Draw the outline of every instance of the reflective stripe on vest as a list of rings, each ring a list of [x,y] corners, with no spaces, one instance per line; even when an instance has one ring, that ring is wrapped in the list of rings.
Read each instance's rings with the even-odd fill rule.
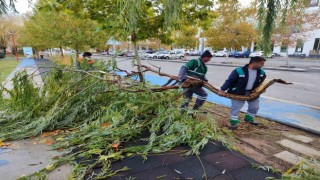
[[[197,70],[201,65],[200,59],[197,60],[198,64],[198,68],[197,66],[194,70],[187,70],[190,72],[195,73],[200,75],[204,75],[204,73],[203,73],[196,72]]]
[[[241,77],[245,77],[245,74],[242,68],[237,68],[236,70],[238,73],[240,78]]]

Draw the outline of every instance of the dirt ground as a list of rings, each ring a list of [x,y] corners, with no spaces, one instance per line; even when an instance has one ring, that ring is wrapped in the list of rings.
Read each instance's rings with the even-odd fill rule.
[[[281,124],[261,117],[256,117],[256,121],[260,122],[262,126],[254,126],[247,123],[243,120],[244,116],[244,113],[241,113],[240,118],[240,122],[238,130],[233,131],[234,137],[226,136],[233,144],[236,149],[247,156],[259,162],[264,165],[267,165],[273,167],[278,170],[284,172],[293,166],[293,165],[286,162],[275,157],[274,155],[285,150],[289,150],[286,148],[277,143],[277,142],[283,139],[291,139],[283,134],[287,133],[306,136],[311,138],[315,140],[310,143],[299,143],[311,147],[317,150],[320,150],[320,142],[319,138],[320,136],[312,133],[301,130]],[[229,125],[229,108],[210,103],[206,103],[204,109],[213,116],[214,120],[217,121],[219,126],[227,130]],[[305,158],[309,158],[302,155],[297,152],[293,152]],[[231,141],[235,139],[237,141]]]

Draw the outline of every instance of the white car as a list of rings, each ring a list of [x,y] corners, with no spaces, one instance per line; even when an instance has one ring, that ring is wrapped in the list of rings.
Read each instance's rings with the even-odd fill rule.
[[[228,51],[218,51],[215,53],[215,57],[228,57],[229,56]]]
[[[180,58],[180,59],[184,58],[184,54],[178,51],[161,51],[154,53],[150,54],[146,54],[145,56],[150,59],[152,58],[155,59],[176,59]]]
[[[169,51],[162,51],[161,53],[160,51],[158,55],[157,53],[157,58],[160,59],[171,59],[172,57],[171,56],[171,52]]]
[[[251,53],[250,53],[249,57],[263,57],[264,56],[264,52],[262,51],[256,51]],[[268,58],[272,58],[276,56],[272,53],[270,55],[269,53],[266,57]]]
[[[151,58],[156,59],[158,58],[159,54],[163,53],[160,51],[161,52],[157,52],[150,54],[147,55],[147,58]]]

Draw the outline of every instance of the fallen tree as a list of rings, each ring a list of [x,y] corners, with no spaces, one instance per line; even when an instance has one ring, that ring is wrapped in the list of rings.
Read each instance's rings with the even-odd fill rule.
[[[219,89],[215,87],[209,83],[201,80],[190,77],[187,77],[186,81],[184,81],[181,85],[177,85],[180,79],[176,76],[161,72],[161,68],[158,68],[158,70],[156,70],[148,66],[142,65],[143,71],[141,72],[152,72],[157,74],[160,76],[168,77],[169,79],[167,83],[162,86],[162,88],[158,88],[153,90],[156,91],[163,91],[171,89],[188,88],[192,88],[200,85],[206,88],[210,91],[216,94],[218,94]],[[268,81],[267,81],[262,84],[251,92],[251,94],[247,96],[236,95],[228,93],[227,92],[225,96],[224,97],[231,99],[244,101],[248,101],[253,100],[257,98],[263,93],[265,92],[267,88],[268,88],[275,83],[286,84],[284,85],[292,84],[285,81],[281,79],[273,79]],[[126,72],[126,77],[135,76],[133,75],[141,74],[138,72],[132,72],[130,73],[124,70],[118,69],[119,70],[123,72]]]
[[[126,72],[126,76],[120,76],[115,70],[113,64],[101,64],[96,71],[85,71],[64,67],[52,67],[43,87],[35,87],[32,81],[32,75],[22,72],[15,75],[12,89],[6,89],[1,85],[0,94],[9,94],[9,98],[0,95],[0,139],[8,141],[33,137],[45,132],[60,130],[70,132],[52,137],[59,142],[55,145],[56,149],[66,149],[70,151],[42,170],[24,178],[44,179],[49,172],[65,163],[71,163],[73,167],[72,177],[77,179],[90,178],[97,179],[109,177],[127,169],[112,169],[112,162],[122,159],[129,155],[139,154],[147,158],[147,154],[164,152],[182,144],[190,146],[191,150],[186,154],[198,154],[200,149],[206,145],[208,141],[213,140],[221,142],[229,148],[231,144],[225,140],[224,135],[229,132],[219,128],[210,114],[200,121],[195,120],[186,114],[181,115],[178,108],[180,103],[175,100],[183,94],[177,89],[184,88],[191,88],[200,84],[216,93],[216,88],[205,82],[190,78],[181,85],[177,85],[177,77],[159,71],[143,65],[143,72],[153,72],[163,76],[169,77],[168,83],[161,87],[136,81],[134,77],[139,77],[139,72]],[[142,145],[127,146],[126,143],[138,140]],[[96,167],[101,167],[101,172],[97,173],[92,170]],[[239,96],[235,98],[248,98]],[[262,93],[259,89],[256,93]],[[265,89],[271,85],[261,88]]]

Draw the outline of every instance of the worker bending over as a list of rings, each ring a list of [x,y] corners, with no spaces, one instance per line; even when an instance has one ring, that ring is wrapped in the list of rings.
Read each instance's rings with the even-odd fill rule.
[[[209,51],[205,51],[201,56],[199,59],[193,59],[188,62],[183,66],[181,68],[179,72],[179,76],[178,76],[180,84],[184,82],[188,76],[202,80],[207,82],[208,81],[206,77],[207,69],[206,63],[210,61],[213,56],[212,55]],[[208,95],[203,88],[202,85],[188,89],[184,89],[185,93],[184,94],[184,101],[181,107],[181,111],[182,113],[187,111],[189,104],[192,99],[193,94],[197,94],[199,96],[198,97],[195,104],[193,108],[193,110],[198,110],[204,103]]]

